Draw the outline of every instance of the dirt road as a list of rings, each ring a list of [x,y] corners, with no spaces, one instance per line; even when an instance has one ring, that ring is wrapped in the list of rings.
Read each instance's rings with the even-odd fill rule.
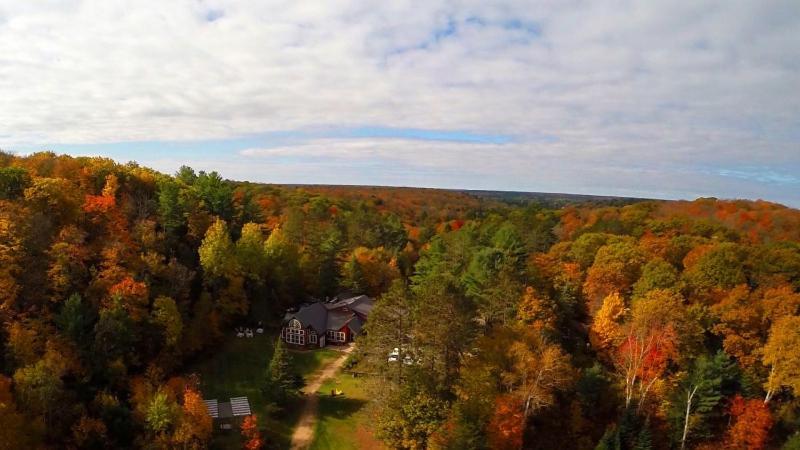
[[[336,375],[337,371],[341,368],[354,347],[352,345],[342,351],[342,355],[322,369],[323,370],[307,384],[303,390],[305,397],[303,409],[296,428],[292,436],[291,447],[292,450],[303,450],[308,448],[312,442],[314,435],[315,426],[318,418],[318,409],[319,397],[317,393],[324,382]]]

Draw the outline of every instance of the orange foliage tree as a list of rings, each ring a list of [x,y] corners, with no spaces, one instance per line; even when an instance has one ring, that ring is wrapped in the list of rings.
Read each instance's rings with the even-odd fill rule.
[[[718,320],[712,331],[723,338],[723,347],[726,353],[734,356],[742,367],[749,370],[758,362],[758,350],[763,344],[763,333],[761,307],[750,294],[749,288],[745,285],[740,285],[730,290],[721,301],[711,307],[711,311]]]
[[[520,398],[510,395],[498,396],[495,402],[495,407],[490,421],[487,428],[487,438],[491,449],[498,450],[514,450],[521,449],[523,444],[523,437],[525,422],[523,403]]]
[[[345,283],[355,290],[360,291],[372,296],[377,296],[388,290],[392,281],[400,276],[396,261],[388,251],[382,247],[371,249],[363,247],[357,247],[343,267]]]
[[[17,406],[11,391],[11,379],[4,376],[0,375],[0,449],[10,449],[35,448],[35,439],[33,433],[28,429],[29,421],[24,415],[17,410]]]
[[[553,302],[538,296],[533,288],[529,286],[527,286],[517,309],[517,318],[524,323],[532,325],[535,329],[553,329],[557,323],[557,318]]]
[[[148,301],[148,288],[146,283],[135,281],[132,277],[127,276],[120,282],[111,287],[109,293],[112,298],[119,298],[123,307],[135,321],[141,320],[147,313]]]
[[[18,225],[15,224],[15,214],[11,211],[6,212],[3,202],[0,200],[0,311],[7,310],[11,308],[16,300],[20,287],[16,280],[21,270],[19,258],[22,251],[22,240],[19,235]]]
[[[179,427],[175,432],[175,442],[183,445],[189,448],[203,447],[210,440],[213,429],[212,419],[200,394],[194,388],[186,388],[184,391],[182,414]]]
[[[629,292],[632,286],[640,276],[641,267],[644,261],[644,257],[640,250],[629,242],[621,241],[601,247],[598,251],[593,264],[587,272],[587,276],[584,285],[584,291],[587,297],[590,315],[595,313],[600,307],[604,298],[615,292],[625,294]]]
[[[765,447],[773,421],[769,408],[764,402],[758,399],[745,399],[738,395],[733,400],[730,407],[730,413],[732,417],[732,423],[728,430],[725,448],[740,450],[759,450]]]

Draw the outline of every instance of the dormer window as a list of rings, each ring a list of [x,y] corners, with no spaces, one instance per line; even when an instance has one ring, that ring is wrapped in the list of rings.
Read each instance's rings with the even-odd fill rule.
[[[289,323],[288,326],[289,328],[298,329],[302,328],[302,326],[300,322],[296,319],[292,319]]]

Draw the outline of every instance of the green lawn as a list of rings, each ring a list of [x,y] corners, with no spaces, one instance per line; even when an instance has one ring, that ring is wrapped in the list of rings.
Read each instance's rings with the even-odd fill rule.
[[[277,448],[288,448],[293,428],[299,415],[301,402],[290,405],[274,418],[268,416],[263,397],[260,390],[266,368],[272,355],[276,331],[267,330],[263,335],[257,335],[253,338],[237,338],[233,335],[215,349],[214,353],[192,365],[186,373],[198,373],[204,398],[216,398],[220,400],[238,396],[248,396],[253,412],[258,415],[260,424],[265,437]],[[294,369],[306,378],[339,355],[336,351],[325,349],[310,351],[292,351]],[[242,447],[238,430],[227,432],[216,431],[212,447],[220,449],[238,449]]]
[[[340,373],[334,378],[328,381],[320,388],[319,419],[315,432],[315,438],[311,446],[311,450],[366,449],[380,449],[385,448],[373,437],[369,424],[369,418],[366,407],[369,397],[364,387],[365,380],[361,378],[353,378],[350,374]],[[330,395],[332,389],[342,390],[343,395],[334,397]]]

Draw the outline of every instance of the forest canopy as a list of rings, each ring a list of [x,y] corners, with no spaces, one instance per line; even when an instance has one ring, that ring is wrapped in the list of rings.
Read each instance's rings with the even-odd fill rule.
[[[187,362],[212,351],[238,320],[262,321],[275,330],[287,308],[349,290],[378,298],[356,355],[380,381],[373,386],[376,435],[391,449],[552,449],[571,441],[578,449],[717,448],[800,448],[800,211],[764,201],[726,200],[593,202],[585,197],[568,204],[510,201],[451,191],[360,187],[277,186],[225,180],[220,174],[183,167],[172,175],[103,158],[72,157],[45,152],[22,157],[0,152],[0,433],[1,448],[204,448],[213,432],[196,379],[185,372]],[[394,363],[386,359],[395,349],[400,355]]]

